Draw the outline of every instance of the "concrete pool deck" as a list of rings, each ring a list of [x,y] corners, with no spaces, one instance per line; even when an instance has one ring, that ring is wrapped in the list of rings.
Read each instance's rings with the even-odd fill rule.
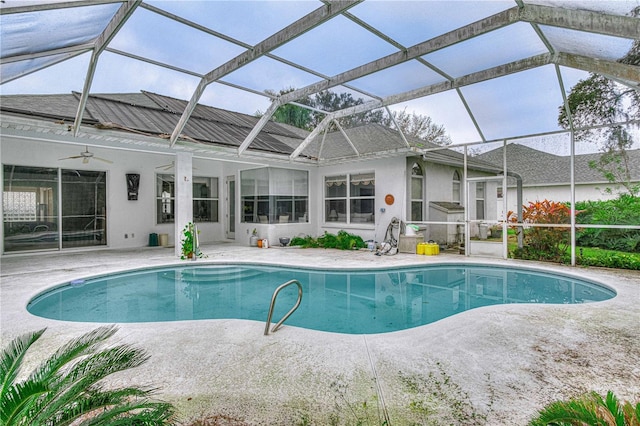
[[[544,404],[594,390],[602,394],[611,389],[621,400],[640,401],[640,272],[591,268],[574,268],[552,264],[463,257],[459,255],[420,256],[408,254],[377,256],[367,251],[346,252],[334,250],[282,248],[259,249],[225,243],[202,247],[208,258],[197,263],[247,261],[295,266],[369,268],[453,262],[488,263],[532,267],[596,280],[614,289],[619,294],[609,301],[578,305],[497,305],[467,311],[429,325],[394,333],[370,335],[346,335],[314,331],[285,325],[276,333],[263,337],[264,322],[233,320],[211,320],[153,323],[120,324],[112,342],[126,342],[145,349],[152,357],[145,365],[112,378],[118,384],[149,385],[159,388],[158,398],[176,404],[182,422],[215,414],[238,420],[237,424],[285,425],[302,424],[382,424],[386,419],[390,425],[419,424],[454,424],[525,425]],[[48,331],[32,349],[26,365],[28,370],[71,338],[96,328],[97,324],[64,322],[35,317],[24,309],[30,298],[51,286],[79,278],[136,268],[186,263],[173,257],[173,248],[154,247],[133,249],[11,255],[1,257],[0,322],[3,349],[14,336],[46,327]]]

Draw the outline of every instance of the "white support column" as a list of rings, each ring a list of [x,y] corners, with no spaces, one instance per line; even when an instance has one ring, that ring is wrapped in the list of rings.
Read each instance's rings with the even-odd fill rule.
[[[177,152],[175,162],[175,227],[174,231],[175,235],[175,252],[176,256],[180,257],[181,251],[182,231],[187,224],[193,220],[193,208],[192,193],[193,189],[192,176],[192,154],[185,152]]]

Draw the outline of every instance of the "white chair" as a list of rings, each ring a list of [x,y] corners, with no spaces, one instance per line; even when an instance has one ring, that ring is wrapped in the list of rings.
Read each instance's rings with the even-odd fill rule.
[[[289,221],[289,215],[280,215],[279,218],[279,223],[288,223]]]

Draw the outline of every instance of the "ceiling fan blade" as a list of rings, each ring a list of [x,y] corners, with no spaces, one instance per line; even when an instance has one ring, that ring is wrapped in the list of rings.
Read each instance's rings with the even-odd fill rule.
[[[113,164],[113,161],[97,157],[92,157],[93,159],[104,162],[109,164]]]
[[[174,166],[174,162],[172,162],[172,163],[164,165],[158,166],[157,165],[156,169],[161,169],[165,171],[172,169]]]
[[[72,156],[58,159],[59,161],[64,160],[73,159],[84,158],[84,156],[80,155],[76,156]]]

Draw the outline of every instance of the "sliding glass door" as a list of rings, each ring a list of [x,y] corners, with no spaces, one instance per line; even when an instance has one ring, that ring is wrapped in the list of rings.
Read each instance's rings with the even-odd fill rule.
[[[106,172],[5,165],[3,169],[3,206],[4,252],[12,252],[106,245]]]

